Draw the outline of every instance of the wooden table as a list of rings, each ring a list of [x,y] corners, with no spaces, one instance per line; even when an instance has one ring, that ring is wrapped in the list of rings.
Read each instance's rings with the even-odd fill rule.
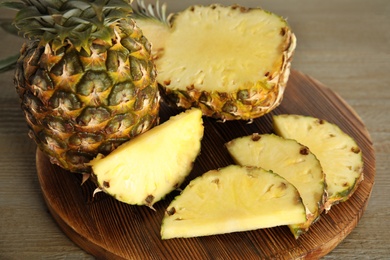
[[[298,38],[298,45],[292,67],[318,80],[338,94],[351,106],[362,119],[370,133],[376,153],[376,171],[375,184],[368,207],[358,225],[345,240],[323,259],[388,259],[390,255],[390,209],[390,183],[387,175],[390,165],[390,2],[386,0],[348,0],[342,1],[330,0],[326,1],[316,0],[263,0],[221,1],[225,4],[240,3],[247,6],[261,6],[287,18]],[[1,93],[0,98],[0,248],[0,259],[93,259],[64,235],[48,212],[42,196],[35,168],[35,144],[27,137],[27,129],[12,82],[12,71],[0,74]],[[17,52],[23,41],[0,30],[0,58]],[[211,1],[181,1],[167,0],[169,11],[181,10],[193,3],[211,4]],[[13,12],[0,10],[0,19],[13,16]]]

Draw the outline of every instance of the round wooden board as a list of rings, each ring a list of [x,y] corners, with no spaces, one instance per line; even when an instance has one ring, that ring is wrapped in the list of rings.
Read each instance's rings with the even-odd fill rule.
[[[364,160],[364,180],[350,199],[333,207],[328,214],[323,213],[320,220],[314,224],[308,232],[296,240],[286,226],[252,231],[185,239],[160,240],[160,228],[165,209],[178,192],[172,192],[166,199],[155,204],[155,211],[143,206],[132,206],[119,202],[105,194],[101,193],[92,196],[95,186],[89,181],[81,185],[81,175],[70,173],[52,164],[42,152],[37,151],[37,171],[44,198],[53,217],[65,234],[83,249],[100,259],[269,259],[320,258],[336,247],[357,225],[365,210],[373,187],[375,174],[375,159],[373,147],[369,134],[361,120],[351,107],[335,93],[317,81],[297,71],[292,71],[282,104],[270,114],[257,119],[251,125],[244,121],[230,121],[223,123],[210,118],[204,118],[205,133],[202,143],[202,151],[183,187],[192,179],[209,170],[227,166],[233,162],[223,144],[234,138],[255,133],[272,133],[272,121],[271,114],[292,113],[313,116],[327,120],[338,125],[355,139],[363,152]],[[163,105],[161,113],[161,122],[165,121],[170,116],[179,112]]]

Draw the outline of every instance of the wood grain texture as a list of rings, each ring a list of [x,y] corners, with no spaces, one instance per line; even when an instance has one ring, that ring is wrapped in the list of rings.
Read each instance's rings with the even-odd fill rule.
[[[204,118],[205,135],[202,141],[202,152],[196,161],[192,172],[183,185],[183,187],[192,179],[209,170],[226,166],[233,163],[223,144],[234,138],[254,133],[272,133],[271,114],[289,113],[309,115],[325,119],[338,125],[355,139],[362,150],[364,161],[364,180],[355,193],[349,200],[333,207],[329,214],[323,214],[320,220],[314,224],[308,233],[295,240],[287,227],[283,227],[188,239],[174,239],[162,241],[159,232],[164,212],[169,203],[178,192],[170,193],[166,199],[155,204],[156,212],[147,207],[133,206],[118,202],[106,194],[100,193],[93,197],[94,184],[88,182],[81,186],[81,176],[73,174],[51,164],[47,157],[38,150],[37,155],[37,170],[44,197],[50,211],[61,228],[73,241],[85,250],[100,259],[253,259],[258,258],[265,259],[318,258],[324,256],[334,248],[356,227],[366,208],[373,187],[375,175],[375,158],[371,139],[364,125],[354,110],[341,99],[338,95],[315,80],[297,71],[293,71],[282,104],[269,115],[256,119],[251,125],[244,121],[230,121],[222,123],[210,118]],[[161,115],[162,122],[179,112],[164,106]]]
[[[287,18],[298,38],[298,43],[292,67],[318,80],[342,97],[356,112],[362,119],[371,136],[375,150],[376,164],[375,183],[369,203],[363,216],[359,223],[345,239],[322,259],[388,259],[390,255],[390,180],[389,176],[390,162],[390,45],[390,0],[326,0],[219,0],[223,4],[239,3],[246,6],[259,6],[279,14]],[[88,260],[96,259],[70,240],[59,228],[48,211],[41,192],[35,166],[35,158],[36,146],[28,136],[25,120],[19,106],[13,83],[12,71],[0,74],[0,232],[0,259],[12,260],[27,259],[82,259]],[[24,41],[20,38],[8,35],[0,28],[0,58],[17,53]],[[179,11],[194,3],[209,4],[215,2],[211,0],[162,0],[168,4],[168,11]],[[13,17],[15,12],[0,8],[0,19]],[[144,0],[150,2],[155,0]]]

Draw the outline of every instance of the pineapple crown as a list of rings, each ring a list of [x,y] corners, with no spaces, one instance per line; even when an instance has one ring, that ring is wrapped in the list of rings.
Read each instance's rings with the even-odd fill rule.
[[[168,16],[166,11],[167,7],[166,3],[160,4],[159,0],[156,0],[156,4],[150,4],[146,5],[144,1],[145,0],[137,0],[137,6],[134,10],[133,15],[136,19],[154,19],[159,21],[169,26],[170,25],[170,21],[173,14],[170,14]]]
[[[44,43],[52,42],[52,48],[60,47],[67,41],[74,45],[79,51],[83,49],[89,53],[89,46],[91,41],[98,38],[111,44],[111,37],[114,33],[110,25],[122,19],[126,19],[131,15],[132,11],[131,4],[132,0],[20,0],[22,1],[4,2],[1,5],[18,11],[14,19],[14,25],[26,38],[39,40]]]

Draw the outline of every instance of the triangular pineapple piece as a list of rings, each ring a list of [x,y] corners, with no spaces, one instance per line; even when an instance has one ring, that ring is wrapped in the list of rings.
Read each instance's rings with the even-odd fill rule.
[[[176,197],[168,207],[162,224],[161,235],[164,240],[177,237],[193,237],[252,230],[305,222],[306,218],[304,205],[296,188],[283,178],[276,174],[257,167],[241,167],[234,164],[218,170],[212,170],[193,180],[186,187],[181,194]]]
[[[300,143],[308,147],[316,156],[319,160],[323,168],[326,177],[328,197],[324,209],[329,210],[331,206],[339,202],[347,200],[354,192],[363,178],[363,163],[362,152],[353,138],[345,133],[336,125],[328,122],[324,120],[308,116],[294,115],[278,115],[273,117],[274,129],[277,134],[287,138],[295,139]]]
[[[202,114],[200,110],[196,109],[192,109],[172,117],[162,124],[155,127],[143,134],[138,136],[122,145],[105,157],[99,156],[89,163],[92,167],[93,172],[100,189],[113,196],[120,201],[130,204],[146,205],[150,207],[156,202],[163,198],[167,194],[179,186],[192,169],[193,163],[200,151],[204,128],[203,127]]]
[[[271,134],[266,134],[262,135],[256,134],[251,135],[234,139],[226,144],[227,149],[235,161],[241,165],[261,167],[267,170],[271,170],[283,177],[297,188],[307,209],[307,221],[303,223],[289,225],[291,230],[296,238],[301,234],[307,231],[312,223],[318,219],[323,209],[323,204],[325,200],[325,178],[319,161],[310,151],[307,147],[300,144],[294,140],[287,139]]]

